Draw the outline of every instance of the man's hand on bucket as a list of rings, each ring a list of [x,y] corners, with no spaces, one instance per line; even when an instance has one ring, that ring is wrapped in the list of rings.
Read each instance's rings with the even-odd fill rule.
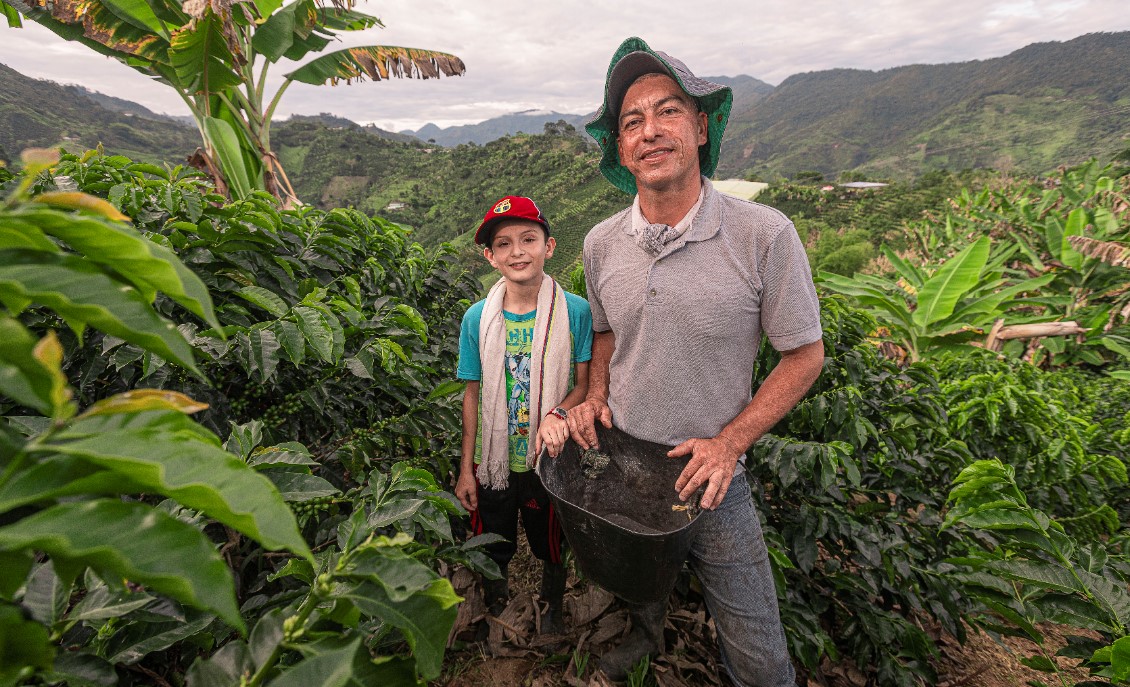
[[[701,508],[713,510],[721,503],[731,482],[738,461],[742,453],[722,436],[708,439],[702,438],[688,439],[667,453],[671,458],[691,455],[690,459],[677,480],[675,486],[681,500],[686,502],[703,483],[707,485],[700,502]]]
[[[572,439],[584,450],[591,448],[599,448],[599,442],[596,435],[595,424],[598,420],[607,428],[612,428],[612,413],[605,399],[593,397],[586,400],[569,411],[567,421]]]

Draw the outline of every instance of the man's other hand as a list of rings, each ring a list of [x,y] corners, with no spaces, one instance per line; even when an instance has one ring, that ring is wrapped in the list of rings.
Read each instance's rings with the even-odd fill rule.
[[[687,440],[668,452],[668,457],[680,457],[691,455],[690,459],[677,480],[675,486],[681,500],[686,501],[703,484],[707,485],[700,503],[702,508],[712,510],[721,504],[731,482],[737,463],[743,453],[721,436],[709,439],[697,438]]]
[[[599,443],[596,432],[595,424],[598,420],[607,428],[612,428],[612,412],[604,399],[598,398],[589,398],[580,404],[569,410],[567,420],[571,437],[584,451],[590,448],[599,448]]]

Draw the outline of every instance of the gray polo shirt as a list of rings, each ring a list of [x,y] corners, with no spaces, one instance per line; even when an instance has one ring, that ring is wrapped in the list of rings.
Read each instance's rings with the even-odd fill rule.
[[[699,211],[684,234],[666,245],[657,258],[636,245],[630,207],[595,226],[585,238],[583,258],[595,332],[613,331],[617,342],[610,366],[610,406],[616,426],[640,438],[672,446],[690,438],[714,437],[747,406],[752,396],[752,373],[762,331],[777,350],[790,350],[821,339],[820,310],[806,255],[792,222],[773,208],[719,194],[704,177],[705,193]]]

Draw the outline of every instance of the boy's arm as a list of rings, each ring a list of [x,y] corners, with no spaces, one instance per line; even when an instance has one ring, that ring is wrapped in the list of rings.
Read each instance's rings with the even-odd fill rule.
[[[460,469],[455,494],[463,506],[469,511],[477,510],[477,486],[474,473],[474,461],[478,427],[480,381],[476,380],[467,382],[462,405],[462,433]]]
[[[570,435],[569,424],[552,413],[548,413],[539,423],[539,427],[534,447],[534,465],[544,444],[552,457],[557,457]],[[579,405],[584,399],[587,392],[589,376],[590,361],[574,363],[574,376],[575,386],[556,407],[561,407],[567,411]]]

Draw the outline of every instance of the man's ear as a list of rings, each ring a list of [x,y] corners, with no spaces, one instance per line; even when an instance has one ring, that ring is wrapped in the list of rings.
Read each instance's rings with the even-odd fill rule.
[[[705,145],[708,141],[708,117],[706,112],[698,112],[699,132],[699,145]]]
[[[553,254],[556,244],[555,237],[548,237],[547,240],[546,259],[551,258]]]
[[[483,249],[483,253],[484,257],[491,265],[497,269],[494,258],[494,254],[491,248],[487,247]]]

